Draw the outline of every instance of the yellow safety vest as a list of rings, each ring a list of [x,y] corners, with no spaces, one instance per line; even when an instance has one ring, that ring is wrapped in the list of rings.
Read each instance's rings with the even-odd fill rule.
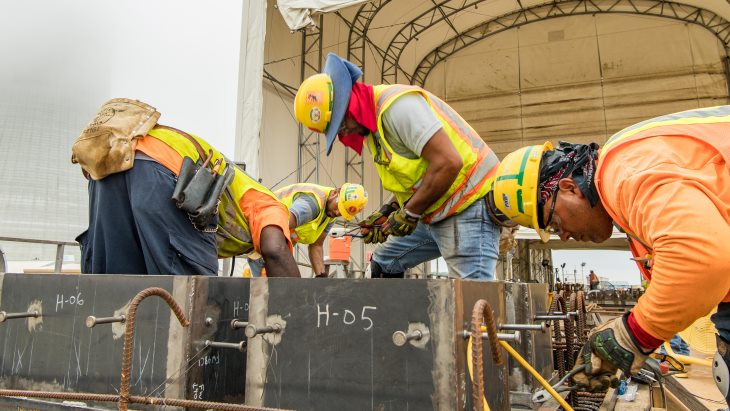
[[[326,202],[329,195],[336,188],[322,186],[308,183],[300,183],[287,186],[275,191],[276,196],[290,209],[297,195],[309,195],[315,199],[319,207],[319,212],[316,218],[307,223],[298,225],[290,234],[291,239],[293,243],[311,244],[317,241],[326,228],[334,219],[326,216]]]
[[[606,143],[599,153],[596,172],[598,179],[597,189],[603,204],[607,204],[602,194],[600,178],[605,162],[609,161],[614,149],[627,143],[646,138],[657,136],[684,136],[694,138],[713,146],[723,157],[730,173],[730,139],[728,135],[730,128],[730,105],[712,107],[690,110],[658,117],[644,121],[626,128],[613,135]],[[651,267],[653,251],[651,245],[637,236],[627,227],[621,225],[614,211],[606,207],[606,210],[620,229],[627,234],[629,245],[635,260],[642,274],[647,280],[651,278]]]
[[[491,186],[499,161],[494,153],[474,130],[447,104],[434,95],[419,87],[400,85],[374,85],[374,95],[377,117],[377,130],[375,134],[370,134],[366,140],[367,145],[384,188],[394,194],[401,207],[416,191],[428,166],[428,161],[422,158],[411,159],[398,155],[391,147],[383,130],[382,121],[383,114],[396,99],[407,93],[415,93],[423,95],[462,159],[463,165],[455,180],[443,195],[426,209],[423,219],[424,223],[434,223],[461,212],[475,202],[485,196]]]
[[[249,253],[254,249],[249,225],[240,206],[240,200],[248,190],[253,189],[262,193],[270,195],[275,198],[274,194],[240,169],[234,166],[235,175],[232,181],[221,196],[218,211],[219,216],[216,234],[216,245],[219,258],[224,258]],[[200,153],[194,143],[184,136],[169,128],[156,127],[149,131],[148,135],[162,141],[173,149],[183,157],[189,157],[197,162],[200,157]],[[205,152],[213,149],[213,156],[211,163],[218,159],[222,159],[222,164],[226,165],[226,158],[205,141],[197,136],[190,134]],[[225,168],[221,166],[218,172],[222,172]]]

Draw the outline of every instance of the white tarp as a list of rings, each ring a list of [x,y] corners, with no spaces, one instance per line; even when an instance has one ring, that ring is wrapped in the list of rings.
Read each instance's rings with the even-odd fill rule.
[[[367,0],[278,0],[277,3],[278,8],[286,23],[292,31],[301,29],[314,24],[311,18],[311,13],[325,13],[335,11],[339,9],[366,2]]]
[[[259,152],[263,94],[262,89],[264,51],[266,23],[266,0],[243,1],[240,47],[238,96],[236,128],[235,161],[246,162],[246,172],[255,177],[259,177],[258,157]]]

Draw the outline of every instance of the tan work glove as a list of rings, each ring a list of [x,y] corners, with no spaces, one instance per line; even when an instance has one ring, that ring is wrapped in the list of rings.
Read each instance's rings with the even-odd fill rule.
[[[405,207],[401,207],[398,211],[391,213],[387,220],[383,225],[382,228],[385,235],[392,235],[398,237],[406,236],[412,234],[416,228],[419,220],[418,218],[409,216],[406,212]]]
[[[387,220],[389,215],[391,214],[399,208],[398,204],[394,202],[394,203],[385,204],[377,211],[369,215],[366,219],[359,223],[360,227],[360,232],[363,236],[363,240],[365,244],[376,243],[381,243],[387,241],[387,234],[383,233],[382,226]]]
[[[580,372],[572,377],[573,382],[580,387],[589,391],[604,391],[611,387],[615,389],[618,385],[618,380],[615,374],[619,368],[627,375],[635,374],[640,370],[651,351],[647,352],[640,348],[628,327],[626,322],[629,312],[623,316],[604,323],[592,331],[578,358],[575,363],[574,369],[586,364],[585,372]]]

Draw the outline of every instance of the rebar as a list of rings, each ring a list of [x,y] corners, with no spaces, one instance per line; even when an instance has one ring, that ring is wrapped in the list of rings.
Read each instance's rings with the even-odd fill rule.
[[[136,396],[128,396],[129,403],[156,405],[164,405],[184,407],[188,408],[211,409],[229,411],[289,411],[284,409],[261,407],[194,400],[186,400],[167,398]],[[110,394],[80,393],[59,392],[0,389],[0,396],[38,398],[43,398],[76,401],[114,402],[121,401],[121,395]]]
[[[472,314],[472,359],[473,367],[472,388],[473,407],[475,411],[480,411],[482,407],[484,393],[483,388],[484,375],[483,368],[482,338],[482,323],[485,323],[489,337],[488,341],[491,349],[493,362],[497,365],[502,365],[501,353],[499,349],[499,342],[497,336],[497,329],[494,321],[492,309],[486,300],[480,299],[475,303]]]
[[[122,363],[122,370],[119,394],[119,411],[127,411],[129,400],[130,402],[129,388],[131,373],[132,353],[134,334],[134,329],[136,313],[138,305],[146,298],[150,296],[155,295],[163,299],[171,309],[183,327],[187,327],[190,323],[183,312],[181,308],[169,293],[164,289],[157,287],[150,287],[139,292],[132,300],[126,314],[125,335],[123,346]]]

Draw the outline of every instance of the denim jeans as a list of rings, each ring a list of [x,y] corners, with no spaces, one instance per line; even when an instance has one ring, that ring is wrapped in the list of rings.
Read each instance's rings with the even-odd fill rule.
[[[459,278],[474,280],[493,280],[499,252],[500,227],[493,224],[487,214],[485,201],[480,199],[459,214],[429,225],[419,222],[415,230],[411,235],[403,237],[392,236],[375,251],[372,258],[387,273],[398,273],[430,260],[440,257],[444,258],[451,273]]]

